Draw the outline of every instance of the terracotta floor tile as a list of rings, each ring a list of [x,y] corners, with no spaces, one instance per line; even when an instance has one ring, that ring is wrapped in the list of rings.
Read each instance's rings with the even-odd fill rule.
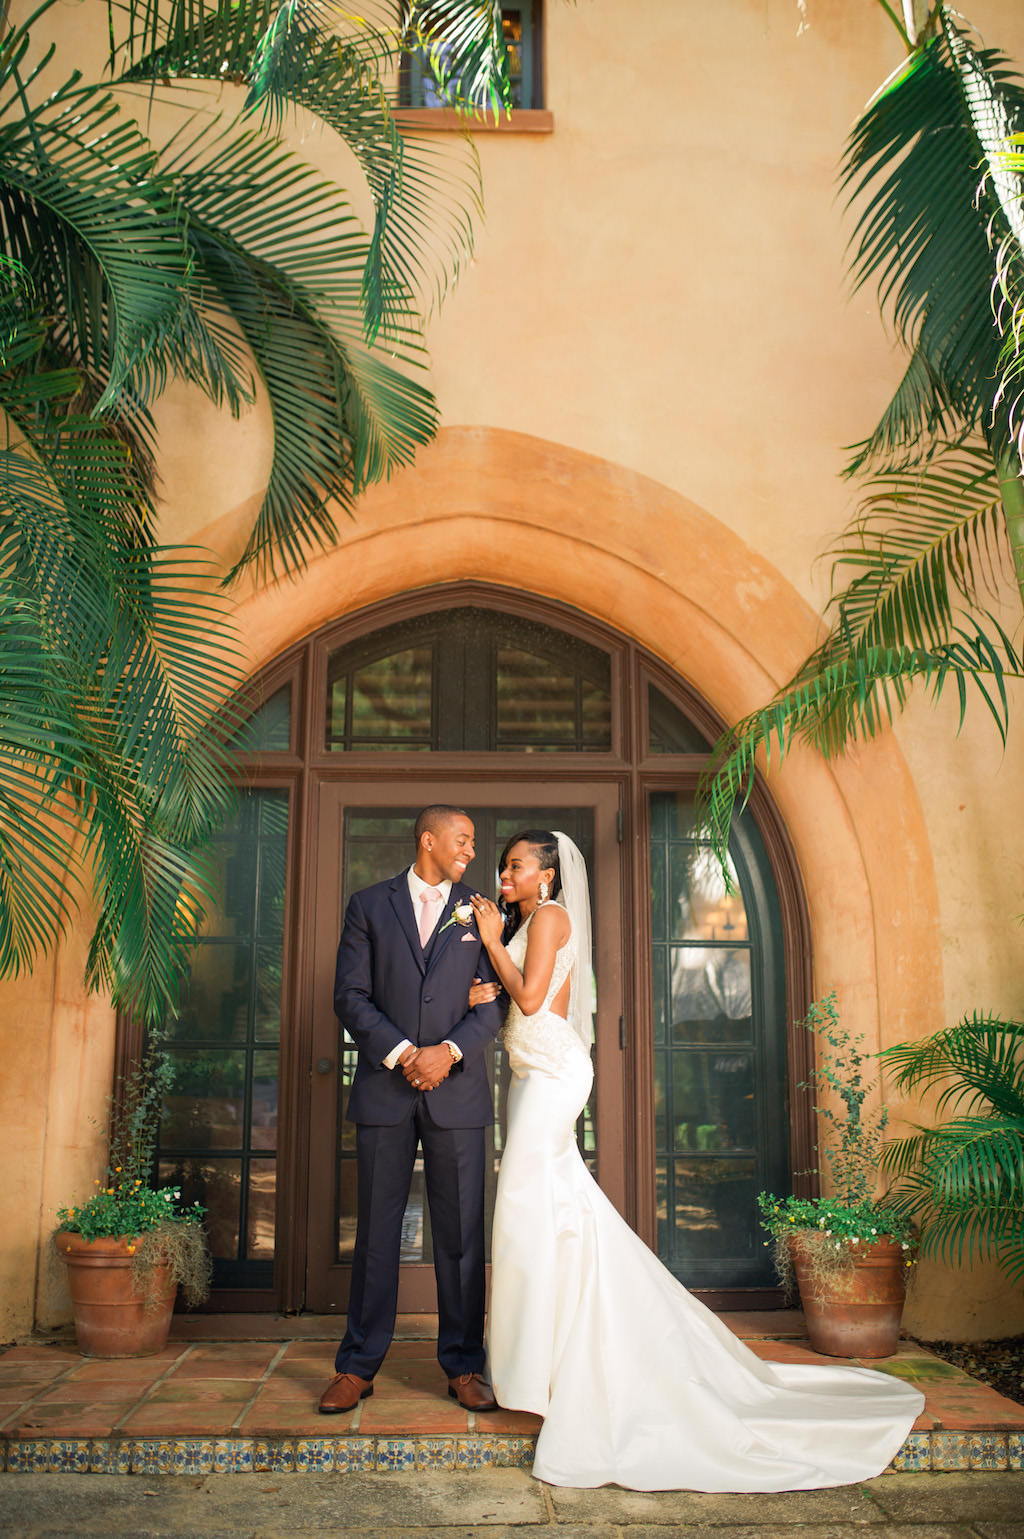
[[[45,1416],[35,1408],[4,1429],[9,1437],[105,1437],[110,1434],[115,1420],[106,1409],[85,1408],[51,1407],[55,1414],[51,1416]]]
[[[231,1432],[237,1413],[233,1414],[231,1407],[215,1407],[208,1411],[196,1412],[189,1420],[187,1428],[182,1428],[180,1418],[163,1414],[166,1408],[143,1407],[124,1420],[117,1429],[118,1436],[200,1436],[204,1435],[225,1436]]]
[[[338,1341],[329,1342],[296,1340],[291,1342],[275,1344],[278,1350],[284,1348],[282,1362],[301,1361],[321,1361],[333,1364],[338,1346]]]
[[[302,1379],[320,1376],[325,1384],[335,1373],[333,1357],[321,1361],[311,1358],[289,1357],[276,1365],[271,1376],[273,1380]]]
[[[26,1386],[30,1387],[40,1384],[53,1382],[68,1373],[68,1364],[46,1366],[23,1363],[8,1367],[0,1360],[0,1385],[14,1387]]]
[[[413,1390],[447,1397],[447,1378],[436,1362],[425,1362],[417,1360],[397,1360],[383,1365],[374,1381],[376,1390],[405,1395]]]
[[[515,1411],[502,1408],[495,1412],[477,1414],[476,1427],[478,1433],[511,1433],[532,1434],[538,1430],[541,1424],[541,1418],[534,1414],[522,1411]]]
[[[126,1408],[136,1404],[147,1392],[147,1387],[133,1384],[123,1381],[92,1381],[66,1380],[42,1393],[36,1402],[41,1404],[76,1401],[92,1405],[120,1405]]]
[[[408,1433],[467,1434],[469,1425],[467,1413],[452,1402],[450,1411],[446,1406],[424,1402],[410,1402],[400,1399],[379,1399],[365,1401],[358,1433]]]
[[[68,1346],[36,1345],[18,1345],[7,1348],[3,1353],[2,1358],[3,1364],[59,1364],[60,1369],[66,1368],[71,1362],[81,1359],[77,1350]]]
[[[328,1381],[326,1378],[306,1379],[293,1378],[282,1380],[275,1379],[266,1382],[259,1390],[260,1403],[317,1403]]]
[[[243,1379],[206,1379],[193,1383],[176,1377],[158,1385],[147,1403],[178,1407],[178,1414],[189,1415],[191,1407],[201,1408],[206,1405],[219,1402],[243,1403],[251,1397],[257,1387],[255,1381]]]
[[[877,1361],[860,1360],[864,1366],[874,1367],[893,1376],[917,1383],[972,1383],[971,1377],[954,1366],[934,1357],[906,1356],[901,1355]]]
[[[144,1383],[155,1382],[173,1368],[182,1354],[177,1352],[171,1354],[156,1354],[138,1358],[108,1359],[79,1357],[73,1372],[74,1378],[83,1377]]]
[[[214,1362],[197,1362],[191,1359],[175,1367],[166,1382],[172,1383],[189,1382],[200,1385],[211,1380],[234,1380],[251,1383],[261,1379],[269,1366],[269,1362],[248,1361],[234,1362],[227,1359]]]
[[[258,1402],[244,1415],[239,1430],[242,1435],[269,1435],[290,1436],[294,1435],[335,1436],[351,1431],[354,1412],[324,1416],[317,1411],[315,1403],[307,1408],[292,1406],[262,1407]]]
[[[437,1347],[436,1338],[425,1340],[394,1341],[389,1349],[385,1363],[410,1359],[424,1359],[437,1363]]]
[[[721,1322],[741,1338],[805,1336],[805,1326],[802,1310],[783,1310],[774,1311],[731,1311],[718,1316]]]

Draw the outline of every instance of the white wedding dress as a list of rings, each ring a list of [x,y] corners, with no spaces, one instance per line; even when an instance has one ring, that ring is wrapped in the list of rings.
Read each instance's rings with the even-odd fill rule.
[[[528,1017],[512,1004],[503,1033],[513,1077],[494,1216],[488,1340],[489,1373],[499,1405],[543,1415],[533,1474],[555,1485],[592,1487],[612,1482],[636,1490],[689,1489],[710,1492],[769,1492],[843,1485],[879,1474],[896,1454],[925,1402],[919,1392],[896,1378],[863,1368],[763,1363],[677,1281],[630,1229],[592,1179],[578,1151],[574,1126],[592,1085],[591,1055],[571,1026],[549,1008],[573,965],[572,937],[559,951],[543,1008]],[[508,944],[511,958],[522,970],[529,919]]]

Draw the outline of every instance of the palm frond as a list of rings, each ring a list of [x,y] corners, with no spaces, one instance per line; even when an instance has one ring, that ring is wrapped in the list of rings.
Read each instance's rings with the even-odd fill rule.
[[[941,384],[941,395],[967,426],[984,431],[998,447],[1007,438],[1006,420],[993,421],[992,412],[998,377],[1000,342],[990,300],[995,265],[989,242],[990,225],[1006,228],[1006,201],[991,181],[978,193],[984,168],[993,167],[1008,136],[1024,127],[1024,90],[1001,54],[976,47],[943,6],[940,33],[914,54],[863,114],[848,143],[840,182],[852,202],[863,202],[853,241],[852,270],[856,287],[874,278],[881,303],[904,344],[926,362],[929,374]],[[916,388],[890,407],[888,434],[909,441],[921,414],[921,393]]]
[[[1024,1024],[976,1012],[963,1018],[957,1025],[918,1042],[896,1044],[883,1051],[880,1059],[892,1074],[894,1086],[900,1093],[942,1087],[938,1110],[944,1111],[953,1106],[970,1112],[987,1103],[1006,1116],[1024,1118]]]
[[[1024,657],[993,615],[984,613],[977,622],[971,615],[952,628],[949,642],[935,648],[889,648],[867,645],[850,648],[835,632],[766,707],[752,713],[718,739],[698,785],[696,815],[704,837],[708,839],[728,881],[727,849],[733,815],[747,804],[758,768],[781,764],[795,742],[809,743],[827,758],[845,750],[851,743],[876,736],[903,707],[913,685],[920,682],[936,700],[951,681],[957,690],[961,726],[972,689],[982,698],[1005,741],[1008,722],[1007,678],[1024,678]]]
[[[195,307],[188,247],[184,237],[185,215],[168,180],[160,174],[154,148],[108,90],[81,85],[75,74],[44,95],[52,48],[24,81],[15,65],[28,31],[22,26],[7,39],[0,69],[0,220],[6,254],[23,265],[35,287],[38,305],[53,318],[53,342],[94,379],[104,380],[95,409],[117,408],[126,413],[161,390],[173,371],[195,381],[217,400],[228,399],[236,410],[246,399],[244,387],[206,330]]]
[[[248,86],[244,111],[260,116],[261,127],[276,130],[295,110],[310,112],[339,136],[356,157],[374,203],[374,223],[364,255],[362,302],[366,339],[398,334],[408,326],[409,312],[402,296],[431,292],[440,299],[473,250],[473,216],[482,210],[479,166],[471,144],[457,157],[432,136],[401,130],[393,117],[388,87],[412,21],[397,24],[390,5],[375,25],[371,6],[357,16],[306,0],[239,8],[227,0],[148,0],[135,15],[124,47],[114,49],[119,82],[189,79],[228,80]],[[493,28],[501,35],[500,4],[452,0],[423,19],[428,41],[437,40],[456,71],[468,70],[478,85],[508,96],[508,62],[504,42],[494,53]],[[141,55],[135,45],[140,34],[151,46]]]
[[[168,167],[191,211],[189,234],[209,322],[218,313],[238,326],[269,398],[274,424],[274,459],[265,499],[239,568],[255,561],[268,571],[294,569],[317,547],[337,537],[331,504],[347,508],[365,486],[410,462],[416,450],[436,432],[436,405],[430,392],[405,372],[425,359],[416,327],[394,336],[388,354],[362,341],[361,280],[366,240],[342,197],[279,142],[252,130],[234,132],[227,129],[213,148],[205,138],[176,145]]]
[[[101,914],[89,961],[91,980],[109,982],[116,999],[158,1019],[176,999],[186,937],[204,893],[202,846],[231,803],[230,766],[208,724],[239,679],[238,658],[211,575],[181,551],[161,552],[141,537],[138,489],[121,444],[102,421],[59,411],[69,377],[17,372],[0,377],[0,399],[8,406],[6,442],[0,446],[0,608],[5,663],[0,683],[0,968],[10,974],[27,967],[67,929],[88,868]],[[1,308],[6,363],[26,364],[39,344],[39,320],[18,314],[19,295],[9,291]],[[31,421],[31,435],[18,432],[19,420]]]
[[[923,1253],[954,1260],[958,1265],[976,1256],[994,1255],[1012,1280],[1024,1280],[1024,1024],[977,1012],[922,1041],[896,1044],[879,1055],[898,1093],[940,1088],[937,1126],[917,1126],[910,1134],[887,1144],[882,1163],[897,1179],[885,1198],[896,1210],[920,1221]]]
[[[829,603],[834,633],[849,649],[859,646],[933,648],[949,642],[955,623],[954,600],[972,607],[994,599],[1001,579],[1013,575],[999,480],[990,452],[984,444],[942,445],[918,465],[877,470],[869,479],[855,519],[831,551],[833,589],[847,579]]]

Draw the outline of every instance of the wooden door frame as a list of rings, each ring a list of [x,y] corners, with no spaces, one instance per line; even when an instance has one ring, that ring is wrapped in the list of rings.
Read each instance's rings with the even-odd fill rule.
[[[575,778],[547,777],[536,764],[514,774],[503,765],[482,773],[436,779],[432,771],[410,784],[409,776],[372,779],[323,774],[311,802],[315,801],[319,837],[307,845],[316,867],[307,877],[315,906],[302,967],[310,986],[308,1069],[302,1080],[310,1086],[305,1116],[308,1150],[305,1307],[331,1313],[346,1293],[350,1268],[334,1262],[333,1226],[313,1217],[334,1209],[338,1171],[320,1157],[314,1129],[318,1122],[317,1101],[327,1122],[338,1094],[337,1023],[332,1006],[333,960],[342,923],[340,858],[346,808],[424,805],[443,800],[465,806],[471,815],[475,807],[527,806],[594,808],[595,874],[603,898],[595,906],[595,948],[600,956],[600,985],[596,1023],[597,1061],[595,1118],[598,1130],[598,1176],[604,1191],[621,1211],[625,1211],[627,1153],[625,1076],[621,1073],[623,952],[622,860],[619,838],[621,786],[604,777]],[[404,1267],[398,1307],[415,1313],[433,1310],[433,1268],[428,1264]],[[317,1074],[315,1064],[321,1058],[332,1062],[330,1071]]]

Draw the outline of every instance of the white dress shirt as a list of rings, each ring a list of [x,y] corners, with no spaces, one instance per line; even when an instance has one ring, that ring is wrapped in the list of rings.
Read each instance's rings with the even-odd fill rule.
[[[418,912],[418,906],[421,892],[432,890],[441,894],[442,902],[439,914],[439,920],[449,900],[453,884],[450,879],[446,879],[433,888],[416,873],[414,866],[410,866],[407,875],[408,886],[413,905],[414,913]],[[383,1059],[383,1066],[392,1071],[398,1064],[398,1061],[407,1048],[413,1045],[409,1039],[404,1039]],[[453,1061],[461,1061],[462,1055],[456,1044],[445,1038],[445,1044],[452,1050],[455,1056]]]

